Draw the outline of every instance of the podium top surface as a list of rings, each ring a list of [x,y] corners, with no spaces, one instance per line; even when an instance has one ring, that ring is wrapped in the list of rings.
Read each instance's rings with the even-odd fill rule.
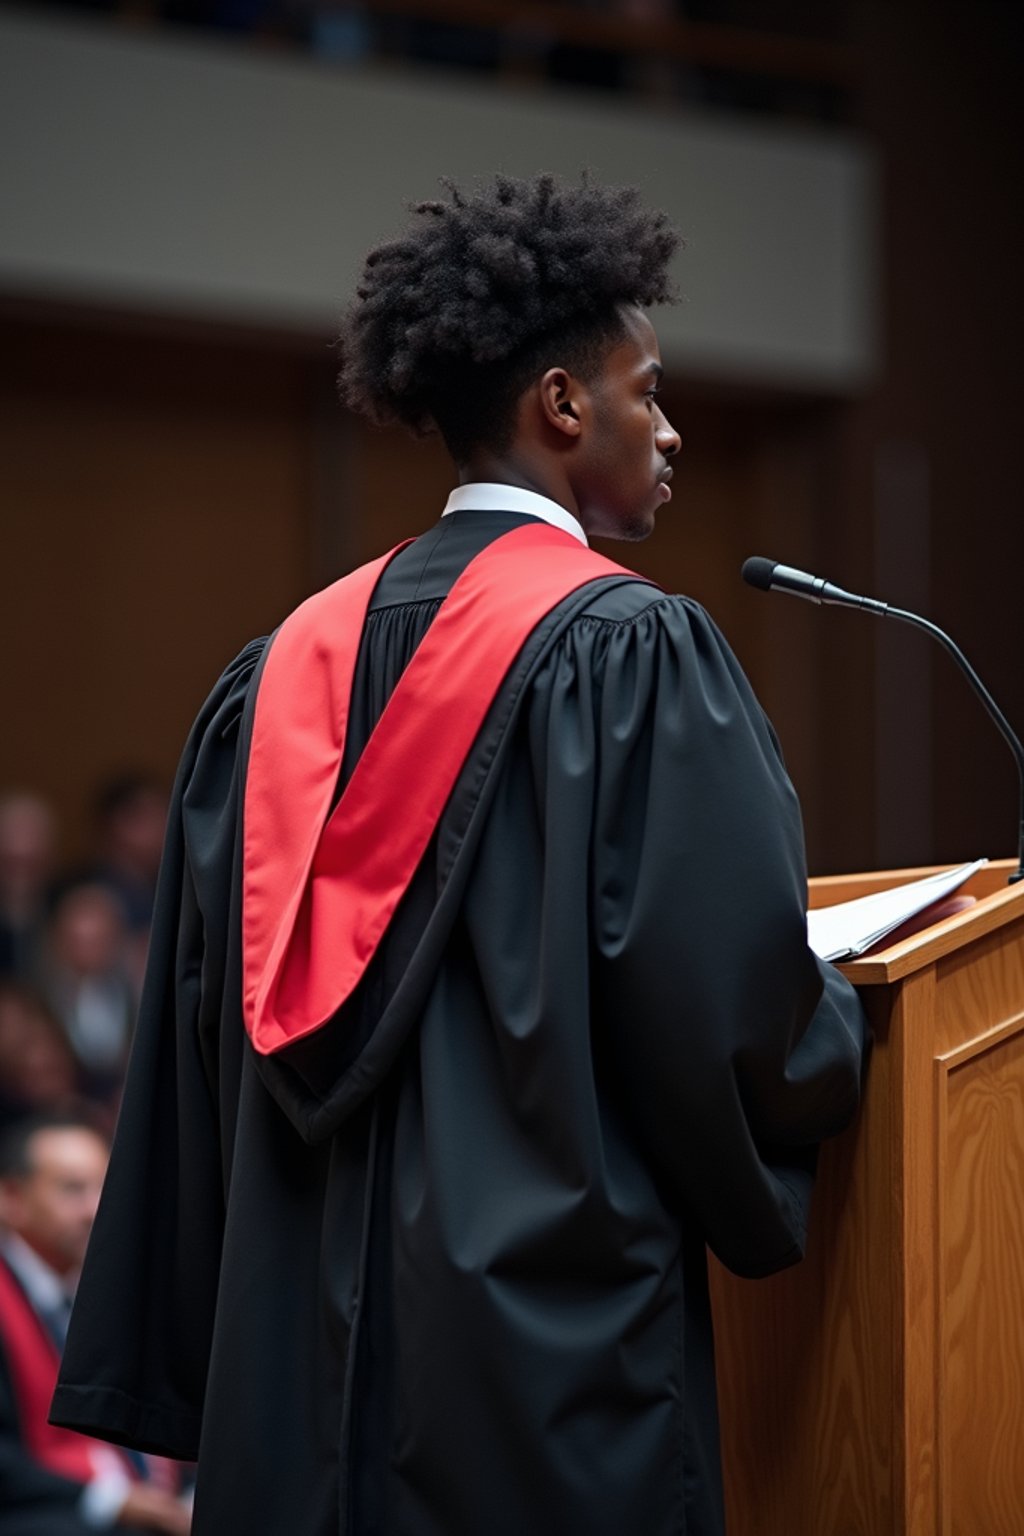
[[[840,964],[838,968],[856,985],[883,985],[898,981],[1011,922],[1024,919],[1024,881],[1008,886],[1007,881],[1018,861],[1009,859],[988,862],[955,893],[975,898],[975,904],[897,942],[883,940],[872,952],[858,959]],[[883,871],[812,879],[809,883],[809,904],[813,909],[849,900],[921,878],[952,866],[932,866],[921,868]]]

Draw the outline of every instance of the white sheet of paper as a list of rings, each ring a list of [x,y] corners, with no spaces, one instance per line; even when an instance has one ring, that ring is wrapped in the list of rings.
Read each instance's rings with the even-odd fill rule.
[[[867,896],[812,911],[807,914],[809,945],[821,959],[832,961],[856,957],[924,908],[950,895],[988,861],[983,858],[947,871]]]

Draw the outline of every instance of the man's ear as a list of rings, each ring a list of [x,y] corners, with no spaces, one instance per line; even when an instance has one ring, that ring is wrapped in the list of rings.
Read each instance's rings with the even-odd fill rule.
[[[568,437],[577,437],[581,429],[582,388],[578,379],[562,368],[550,368],[538,382],[538,397],[544,418],[551,427]]]

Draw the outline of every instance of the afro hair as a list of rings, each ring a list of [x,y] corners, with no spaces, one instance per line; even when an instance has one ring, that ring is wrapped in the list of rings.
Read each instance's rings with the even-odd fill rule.
[[[579,184],[564,184],[548,173],[527,180],[500,175],[469,194],[444,181],[448,199],[419,203],[405,236],[369,252],[356,297],[345,316],[339,341],[342,358],[338,389],[344,403],[379,424],[397,421],[418,434],[439,430],[457,462],[479,445],[499,451],[512,439],[515,403],[530,381],[551,366],[564,366],[590,377],[610,344],[622,335],[621,307],[670,301],[675,296],[666,271],[680,240],[664,213],[642,207],[637,189],[601,187],[584,177]]]

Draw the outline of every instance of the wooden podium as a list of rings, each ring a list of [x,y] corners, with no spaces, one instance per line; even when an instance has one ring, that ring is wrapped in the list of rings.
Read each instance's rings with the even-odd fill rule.
[[[823,1148],[808,1255],[802,1265],[764,1281],[740,1281],[711,1261],[729,1536],[1021,1536],[1024,1531],[1024,882],[1006,886],[1013,862],[986,865],[962,888],[978,905],[873,956],[841,967],[860,990],[876,1036],[859,1124]],[[911,870],[811,881],[811,906],[829,905],[930,872]]]

